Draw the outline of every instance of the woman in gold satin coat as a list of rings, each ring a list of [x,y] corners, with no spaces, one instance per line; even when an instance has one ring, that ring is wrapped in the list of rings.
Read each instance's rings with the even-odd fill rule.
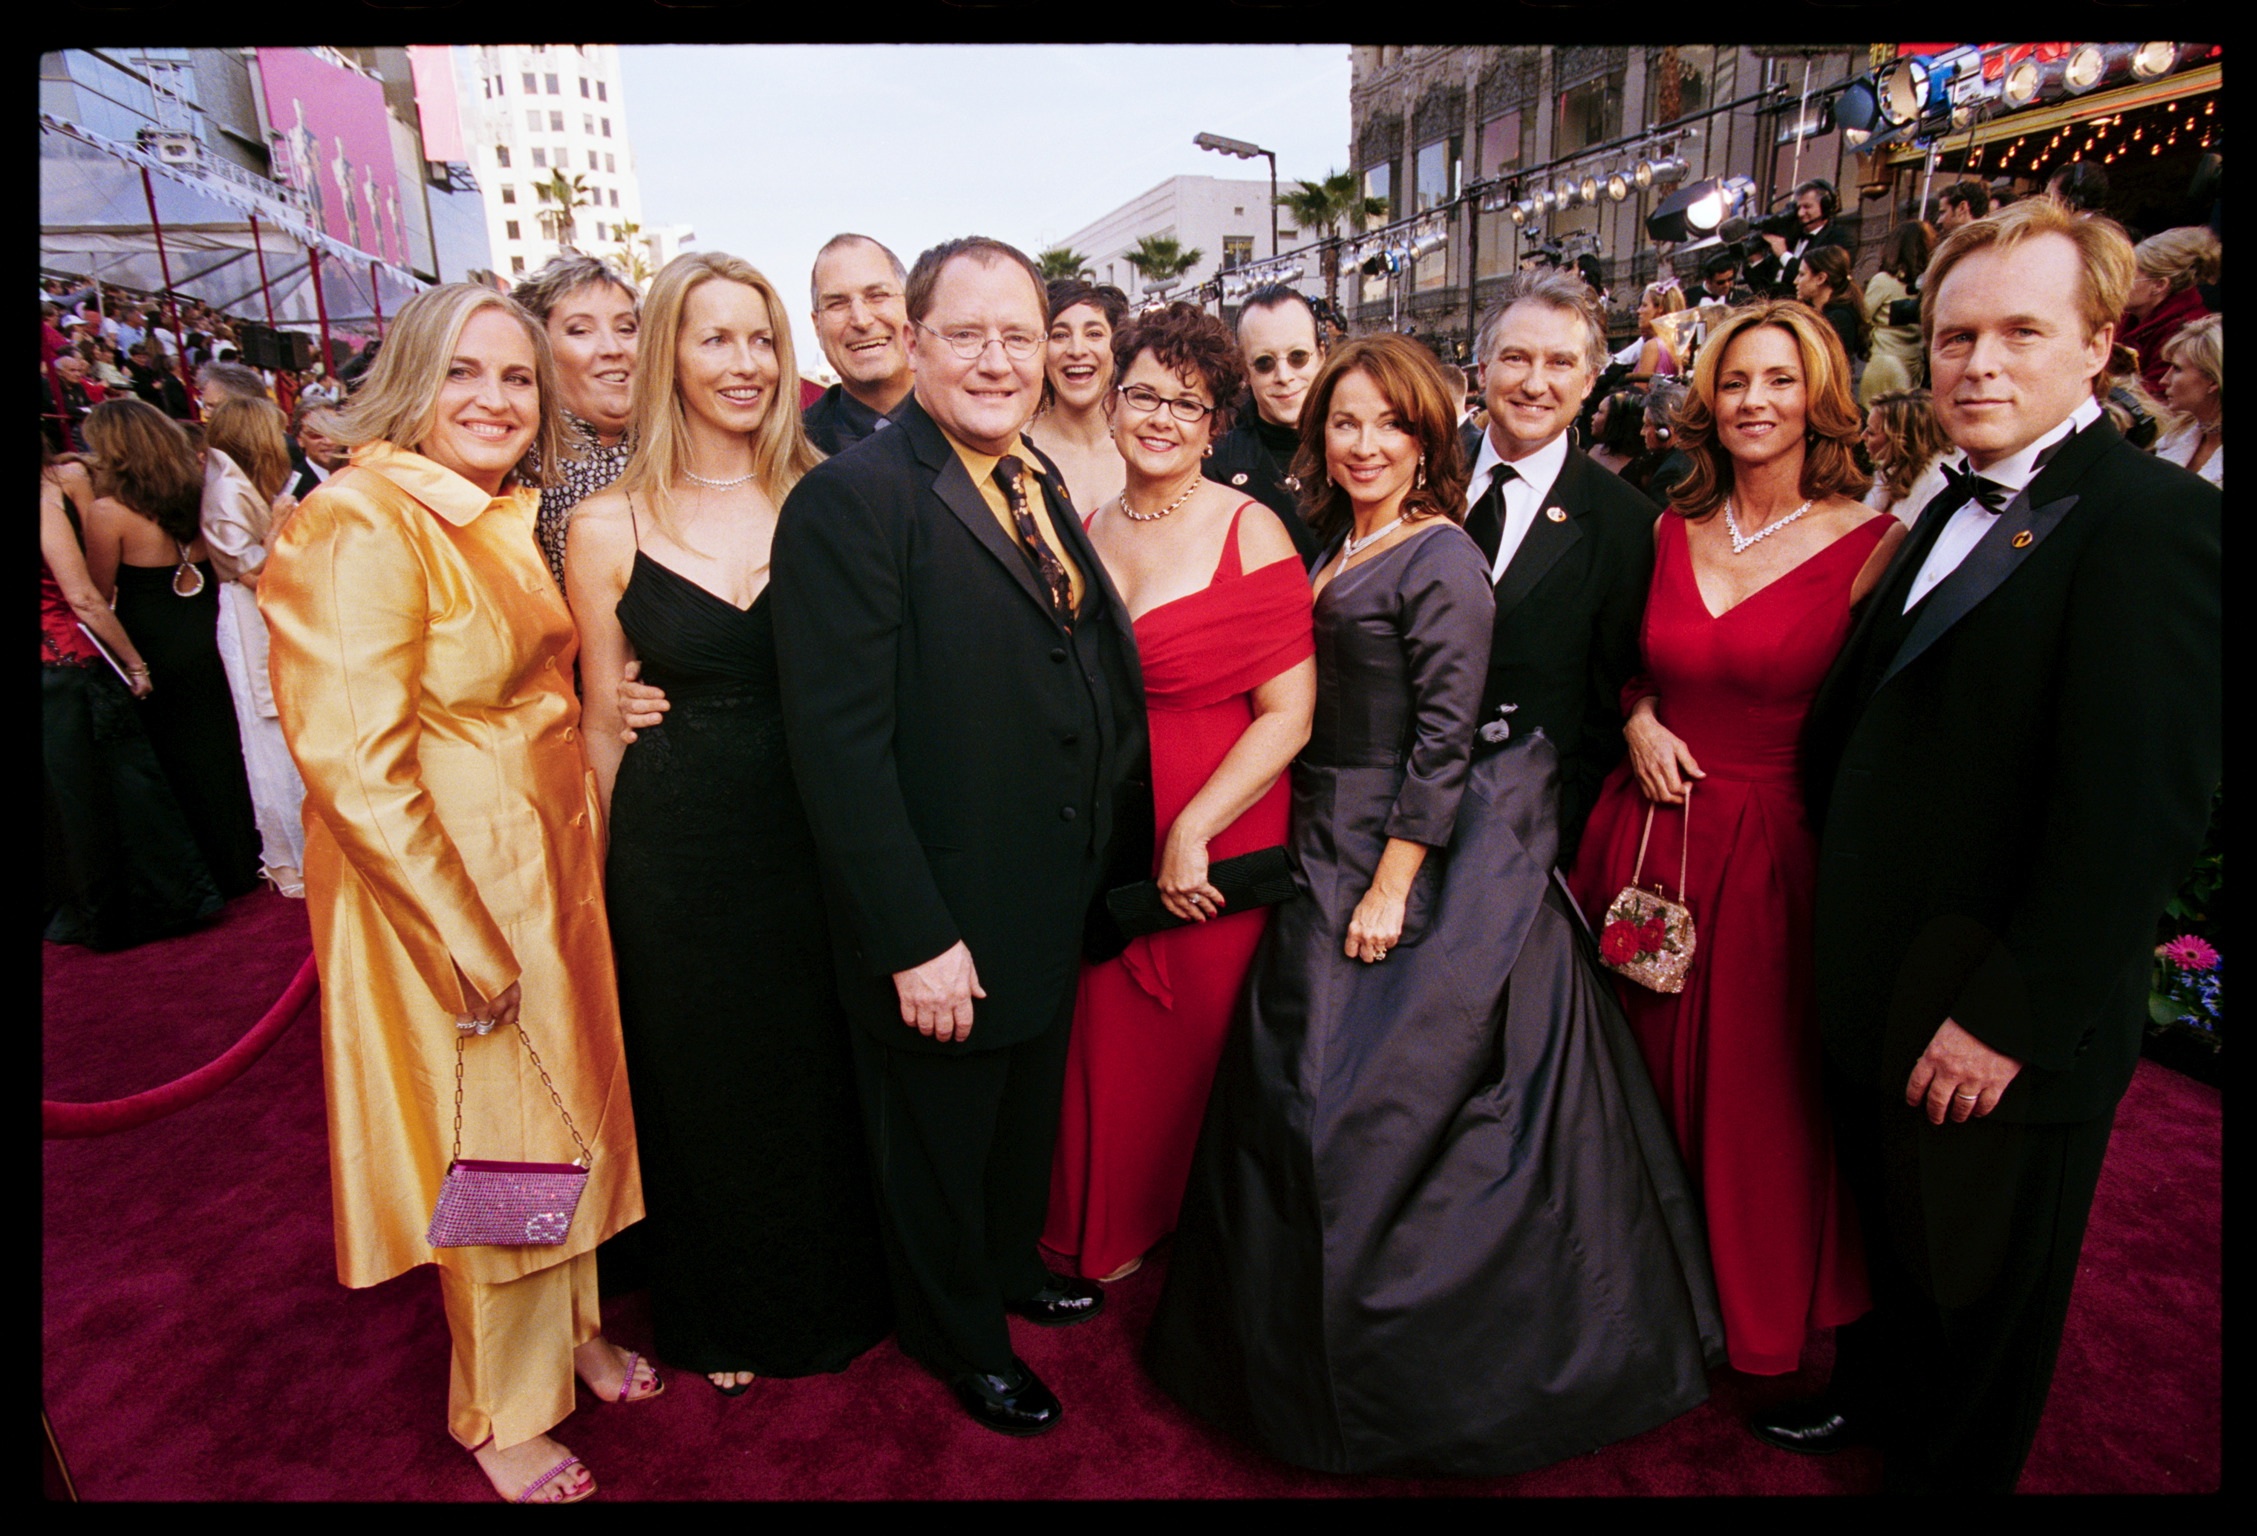
[[[604,1401],[637,1401],[662,1389],[655,1371],[600,1338],[594,1248],[643,1213],[602,888],[602,813],[583,752],[573,677],[576,631],[533,537],[539,490],[518,477],[528,449],[555,463],[555,378],[542,329],[502,294],[470,285],[444,285],[405,305],[345,419],[352,464],[310,495],[274,538],[258,601],[271,631],[270,675],[284,730],[307,787],[305,879],[322,988],[323,1040],[340,1281],[365,1288],[421,1264],[436,1263],[453,1345],[448,1424],[505,1499],[566,1503],[593,1493],[593,1477],[546,1433],[573,1409],[575,1372]],[[519,1023],[593,1156],[591,1175],[563,1245],[432,1249],[424,1240],[454,1138],[457,1043],[463,1040],[460,1141],[465,1158],[568,1162],[577,1150],[515,1028]]]

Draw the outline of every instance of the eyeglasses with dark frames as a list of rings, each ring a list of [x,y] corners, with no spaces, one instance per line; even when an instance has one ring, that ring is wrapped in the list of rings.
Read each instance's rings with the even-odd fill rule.
[[[1165,407],[1181,422],[1196,423],[1213,413],[1216,408],[1189,396],[1164,397],[1142,384],[1122,386],[1117,392],[1123,401],[1139,412],[1148,414]]]

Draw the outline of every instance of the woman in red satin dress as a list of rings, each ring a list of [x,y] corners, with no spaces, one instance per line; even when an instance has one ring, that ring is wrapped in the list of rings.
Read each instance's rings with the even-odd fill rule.
[[[1188,925],[1133,940],[1119,958],[1083,969],[1078,993],[1043,1245],[1090,1279],[1124,1279],[1174,1226],[1219,1053],[1268,911],[1228,912],[1208,877],[1209,863],[1285,842],[1290,793],[1283,771],[1308,739],[1315,694],[1310,588],[1289,535],[1269,509],[1201,476],[1201,463],[1244,384],[1235,340],[1221,321],[1178,303],[1134,322],[1115,336],[1116,386],[1108,409],[1127,474],[1125,491],[1090,515],[1089,536],[1133,616],[1148,705],[1157,850],[1155,874],[1165,905]]]
[[[1605,783],[1582,840],[1572,888],[1595,927],[1632,874],[1650,807],[1655,814],[1641,882],[1675,895],[1681,856],[1697,941],[1684,992],[1670,996],[1621,980],[1617,988],[1703,1204],[1731,1366],[1754,1375],[1798,1370],[1808,1331],[1852,1321],[1870,1306],[1854,1215],[1840,1189],[1821,1089],[1812,995],[1812,916],[1816,854],[1798,780],[1798,739],[1809,702],[1850,630],[1853,608],[1878,581],[1904,534],[1900,523],[1853,500],[1866,483],[1852,456],[1861,425],[1846,358],[1831,326],[1802,304],[1775,301],[1736,313],[1701,349],[1676,435],[1695,463],[1656,525],[1657,560],[1641,632],[1646,671],[1626,689],[1628,756]]]

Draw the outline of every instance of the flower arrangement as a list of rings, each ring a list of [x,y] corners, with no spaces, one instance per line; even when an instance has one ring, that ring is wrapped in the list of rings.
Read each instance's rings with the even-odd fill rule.
[[[2156,1027],[2176,1025],[2206,1032],[2216,1047],[2222,1016],[2222,956],[2215,946],[2196,934],[2183,934],[2156,947],[2148,1008],[2150,1020]]]

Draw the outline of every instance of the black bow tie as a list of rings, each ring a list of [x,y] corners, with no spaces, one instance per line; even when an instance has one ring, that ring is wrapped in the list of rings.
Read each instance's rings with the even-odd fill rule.
[[[2001,513],[2012,499],[2012,494],[2006,486],[1977,474],[1964,466],[1946,462],[1941,467],[1949,488],[1947,492],[1963,504],[1970,501],[1978,503],[1994,514]]]

